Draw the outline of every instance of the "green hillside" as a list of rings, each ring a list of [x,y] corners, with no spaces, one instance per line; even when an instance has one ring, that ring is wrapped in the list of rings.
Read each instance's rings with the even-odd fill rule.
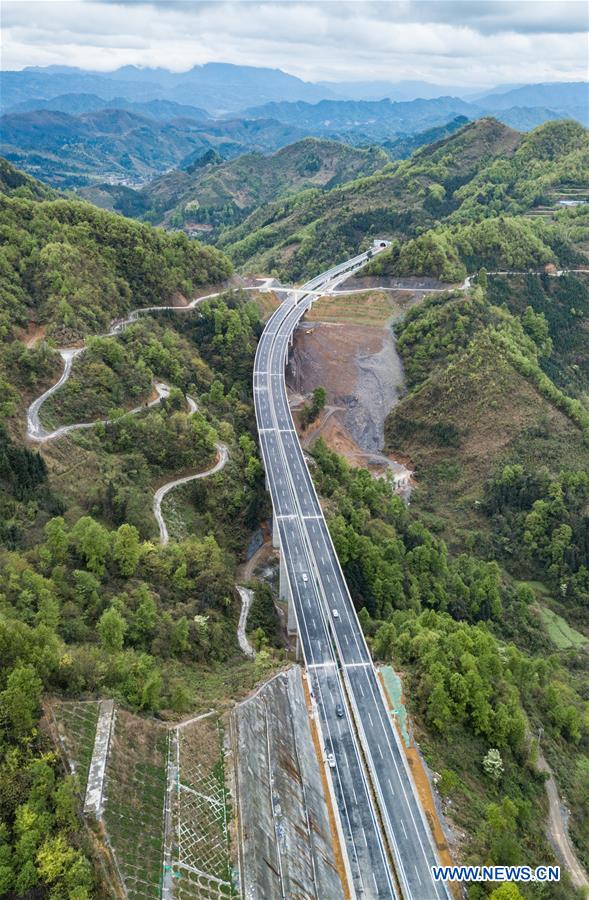
[[[46,327],[48,335],[71,339],[82,334],[103,331],[111,320],[136,306],[164,303],[177,291],[189,294],[199,285],[218,283],[232,271],[228,260],[217,250],[190,241],[182,234],[171,235],[103,211],[85,203],[68,200],[34,201],[1,193],[0,198],[0,223],[2,238],[0,257],[3,282],[0,298],[0,319],[2,329],[9,334],[18,326],[25,327],[30,320]]]
[[[75,775],[66,775],[48,731],[43,706],[48,697],[75,700],[110,698],[145,717],[174,718],[231,702],[275,666],[280,650],[269,650],[254,662],[244,658],[237,645],[238,599],[234,590],[234,572],[254,526],[266,515],[261,464],[257,456],[250,375],[260,324],[256,308],[245,295],[228,293],[179,316],[159,314],[139,319],[119,336],[90,338],[88,352],[77,359],[70,379],[40,412],[58,424],[107,416],[110,421],[36,445],[25,440],[26,408],[61,374],[62,362],[54,348],[102,331],[111,318],[138,306],[166,304],[178,290],[189,296],[197,286],[222,282],[231,271],[230,262],[218,251],[72,200],[49,200],[43,187],[6,167],[10,193],[0,194],[2,313],[0,336],[0,783],[0,895],[92,900],[112,895],[94,858],[101,851],[99,836],[88,838],[79,816],[83,787]],[[162,547],[152,507],[156,487],[183,474],[207,470],[216,459],[219,439],[229,448],[224,471],[173,493],[185,516],[164,505],[172,541]],[[123,410],[145,403],[158,379],[170,384],[170,395],[157,406],[126,417]],[[198,403],[198,412],[188,408],[186,393]]]
[[[219,242],[239,267],[261,270],[274,269],[284,277],[298,279],[311,274],[354,251],[360,243],[381,235],[394,239],[393,249],[375,261],[373,272],[395,273],[399,247],[433,229],[436,242],[439,235],[447,242],[445,230],[452,224],[467,223],[501,214],[516,215],[554,198],[559,191],[589,190],[587,158],[587,130],[575,122],[551,122],[524,136],[491,119],[480,119],[444,139],[417,150],[409,159],[389,165],[373,176],[354,181],[324,193],[308,191],[258,209],[240,225],[222,232]],[[443,262],[433,274],[447,274],[455,278],[462,268],[445,265],[445,256],[460,258],[460,251],[442,249]],[[424,269],[415,258],[413,271],[418,273]],[[398,269],[403,273],[412,269],[410,265]],[[428,261],[429,270],[437,268]]]
[[[368,175],[382,168],[390,159],[380,148],[359,149],[337,142],[309,138],[290,145],[270,156],[254,153],[243,155],[234,160],[225,161],[214,152],[210,152],[186,169],[170,172],[154,180],[131,198],[130,190],[106,185],[84,189],[81,194],[99,205],[106,204],[123,213],[140,215],[152,222],[173,226],[203,226],[202,232],[209,240],[218,227],[236,225],[260,205],[308,188],[327,189],[362,175]]]
[[[18,169],[5,159],[0,156],[0,191],[2,194],[25,199],[52,199],[58,196],[57,192]]]

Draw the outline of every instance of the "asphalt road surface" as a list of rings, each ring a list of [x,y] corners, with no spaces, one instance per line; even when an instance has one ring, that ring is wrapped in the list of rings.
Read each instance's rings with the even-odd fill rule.
[[[430,867],[438,863],[429,829],[362,632],[323,515],[294,427],[287,399],[284,372],[292,332],[320,290],[330,289],[369,260],[365,253],[322,274],[288,296],[268,322],[259,343],[254,368],[254,394],[259,437],[304,657],[313,689],[317,715],[326,755],[333,754],[334,767],[329,766],[352,882],[357,895],[363,898],[400,897],[389,867],[385,838],[393,855],[395,869],[402,896],[414,900],[449,900],[446,885],[434,883]]]

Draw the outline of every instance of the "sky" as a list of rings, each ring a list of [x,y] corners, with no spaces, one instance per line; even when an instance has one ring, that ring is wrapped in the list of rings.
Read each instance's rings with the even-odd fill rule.
[[[61,64],[106,71],[122,65],[161,66],[178,72],[211,61],[278,68],[309,81],[341,81],[418,79],[446,85],[484,85],[555,81],[586,80],[588,67],[589,4],[583,0],[544,2],[540,0],[420,0],[392,0],[388,2],[317,0],[216,0],[160,0],[156,2],[101,0],[1,0],[1,69],[19,69],[29,65]]]

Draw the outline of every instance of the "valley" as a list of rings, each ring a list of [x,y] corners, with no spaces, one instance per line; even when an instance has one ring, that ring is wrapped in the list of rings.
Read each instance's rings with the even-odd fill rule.
[[[352,99],[317,84],[253,69],[249,86],[233,92],[234,70],[203,67],[177,74],[164,71],[9,73],[0,172],[0,723],[0,887],[10,897],[66,898],[259,896],[449,898],[453,888],[431,878],[434,863],[562,865],[560,881],[541,886],[468,883],[463,894],[474,900],[582,900],[588,860],[589,580],[589,142],[576,87],[537,85],[479,98]],[[534,128],[517,131],[514,110]]]

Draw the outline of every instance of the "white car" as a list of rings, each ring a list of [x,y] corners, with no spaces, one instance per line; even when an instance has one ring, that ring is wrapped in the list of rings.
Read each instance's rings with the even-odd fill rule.
[[[308,582],[308,575],[305,573],[302,574],[302,579],[304,583]]]
[[[333,608],[332,610],[332,614],[334,619],[339,619],[339,613],[337,609]]]
[[[333,753],[329,753],[326,758],[328,764],[330,768],[335,768],[336,762],[335,763],[335,758]]]

